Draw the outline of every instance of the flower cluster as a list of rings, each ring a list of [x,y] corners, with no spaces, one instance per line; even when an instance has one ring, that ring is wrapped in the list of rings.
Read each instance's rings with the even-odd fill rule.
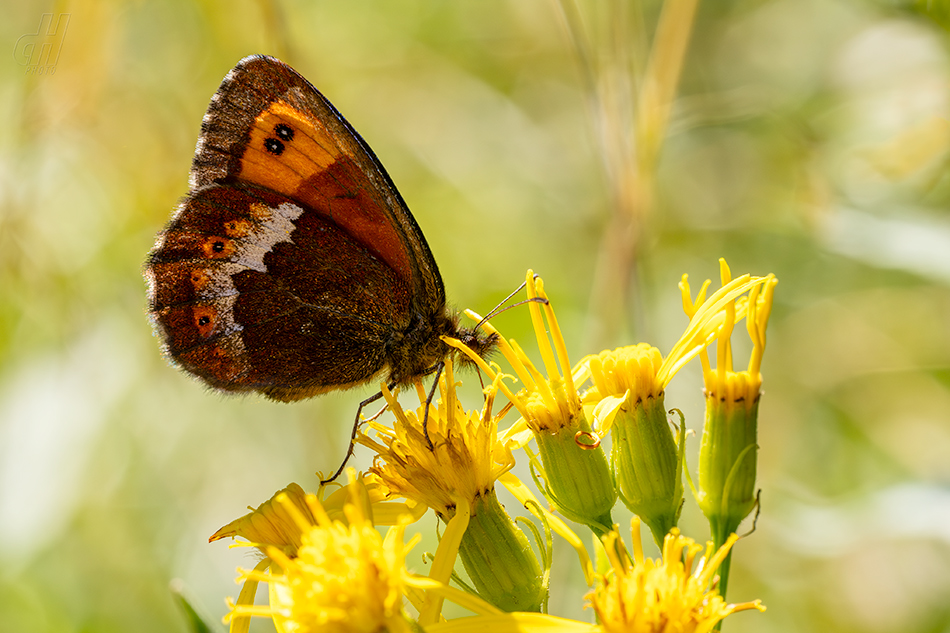
[[[497,335],[505,365],[488,363],[455,339],[443,340],[477,365],[488,378],[480,408],[467,411],[459,399],[451,358],[445,363],[434,402],[418,384],[419,407],[405,408],[384,385],[381,390],[394,423],[368,421],[355,440],[375,453],[373,465],[362,475],[348,470],[349,484],[324,486],[314,496],[293,483],[249,514],[220,529],[210,540],[241,536],[240,544],[257,548],[263,557],[253,570],[238,570],[242,589],[227,618],[232,632],[247,632],[251,616],[269,617],[281,633],[316,631],[367,633],[378,631],[459,631],[491,626],[500,631],[710,631],[733,612],[765,608],[757,601],[729,605],[724,598],[735,531],[756,505],[757,420],[762,381],[760,370],[776,278],[745,275],[733,279],[726,263],[720,262],[721,287],[707,297],[708,280],[694,299],[685,275],[680,284],[688,326],[667,355],[646,342],[593,354],[572,365],[552,304],[540,279],[527,271],[528,305],[542,366],[536,366],[516,342]],[[685,499],[686,424],[678,410],[667,410],[666,389],[681,368],[697,357],[703,366],[706,413],[699,453],[698,487],[691,488],[697,504],[709,521],[711,538],[705,549],[680,533],[677,524]],[[591,589],[586,600],[596,619],[593,624],[548,615],[548,587],[555,534],[572,545]],[[419,537],[405,538],[407,527],[431,509],[444,527],[427,576],[410,573],[404,559]],[[747,370],[734,371],[731,335],[743,318],[753,346]],[[636,516],[629,551],[611,515],[619,499]],[[510,492],[535,519],[512,518],[497,498],[498,485]],[[655,561],[644,556],[639,533],[640,520],[647,525],[662,554]],[[604,562],[597,571],[584,542],[563,519],[588,527],[596,538],[593,558]],[[448,621],[441,615],[444,599],[471,610],[475,616]],[[511,471],[522,454],[541,499]],[[268,584],[267,605],[254,604],[259,583]],[[459,579],[456,563],[460,562],[471,584]],[[511,411],[521,417],[501,429]],[[507,402],[495,412],[499,395]]]

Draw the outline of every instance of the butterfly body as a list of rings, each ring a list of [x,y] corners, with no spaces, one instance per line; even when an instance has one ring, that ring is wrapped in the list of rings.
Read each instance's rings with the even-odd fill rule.
[[[482,355],[493,347],[494,338],[459,326],[457,316],[446,307],[444,288],[437,265],[417,224],[374,153],[325,98],[292,68],[273,58],[256,56],[243,59],[224,79],[205,115],[192,167],[189,192],[158,239],[146,262],[149,314],[167,353],[178,365],[216,388],[228,391],[257,391],[277,400],[291,401],[384,378],[391,383],[406,384],[434,369],[451,351],[440,336],[458,337]]]

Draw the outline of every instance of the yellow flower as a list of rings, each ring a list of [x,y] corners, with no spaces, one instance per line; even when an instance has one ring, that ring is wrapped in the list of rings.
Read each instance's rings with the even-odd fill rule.
[[[228,537],[242,537],[266,555],[267,549],[271,547],[279,549],[289,556],[295,556],[301,541],[301,531],[299,526],[292,518],[286,509],[290,503],[299,512],[312,521],[313,519],[306,501],[306,493],[297,483],[291,483],[284,489],[277,492],[270,499],[248,514],[221,528],[209,538],[209,543]],[[329,512],[339,508],[330,505],[325,509]],[[282,504],[276,500],[280,497],[286,501]]]
[[[664,359],[657,348],[644,343],[603,352],[585,359],[594,386],[584,394],[584,403],[591,408],[598,432],[612,431],[612,457],[621,498],[630,510],[639,515],[650,528],[657,543],[677,524],[683,501],[682,467],[684,450],[685,428],[681,425],[678,446],[666,418],[665,389],[672,377],[687,363],[698,355],[719,336],[727,317],[727,311],[736,298],[761,284],[763,279],[746,275],[728,284],[696,307],[684,334]]]
[[[764,278],[759,278],[760,283],[751,288],[748,299],[733,305],[726,304],[722,332],[717,341],[716,352],[718,367],[712,370],[707,352],[704,348],[700,356],[703,367],[704,379],[707,396],[726,401],[740,403],[749,408],[758,400],[762,382],[760,370],[766,342],[766,329],[771,312],[774,290],[778,280],[771,274]],[[745,315],[746,324],[753,346],[747,370],[734,372],[732,366],[731,334],[735,323]],[[692,317],[698,311],[697,304],[701,304],[710,280],[704,283],[695,303],[691,299],[688,277],[684,275],[680,284],[685,312]],[[732,285],[730,270],[725,260],[720,259],[720,271],[723,287]]]
[[[356,503],[360,506],[359,516],[374,517],[379,525],[394,525],[421,517],[420,507],[414,507],[410,504],[383,501],[384,494],[378,483],[358,478],[352,470],[348,473],[351,481],[349,486],[334,485],[339,489],[325,497],[326,487],[321,487],[317,495],[307,495],[298,484],[292,483],[250,513],[219,529],[208,541],[212,542],[229,537],[240,537],[247,540],[235,546],[255,546],[264,556],[251,573],[241,573],[245,581],[236,603],[235,614],[231,619],[231,633],[245,633],[248,629],[250,615],[258,608],[253,606],[255,594],[263,572],[270,567],[279,567],[273,558],[278,551],[284,560],[296,558],[305,538],[308,527],[318,522],[313,510],[315,505],[332,521],[347,523]]]
[[[770,274],[751,290],[746,300],[725,306],[725,320],[716,346],[717,368],[711,368],[707,352],[703,350],[700,356],[703,367],[706,401],[705,419],[699,458],[697,503],[709,521],[713,542],[718,546],[724,544],[728,536],[737,530],[742,520],[752,511],[756,504],[755,487],[757,464],[757,419],[762,379],[760,368],[766,340],[765,333],[777,280]],[[735,322],[744,316],[753,347],[747,370],[735,372],[732,367],[731,335]],[[691,316],[695,309],[686,275],[680,284],[686,313]],[[730,284],[731,273],[725,261],[720,259],[720,272],[723,285]],[[728,583],[729,559],[722,569],[722,589],[724,594]],[[709,283],[707,279],[698,295],[696,303],[701,303]]]
[[[604,540],[612,569],[598,578],[598,584],[588,596],[589,604],[596,612],[601,629],[607,633],[707,633],[721,620],[735,612],[750,609],[766,610],[759,601],[727,605],[716,589],[716,572],[737,538],[733,537],[717,550],[708,542],[705,555],[692,572],[696,556],[704,549],[674,528],[664,539],[661,559],[644,559],[639,533],[639,525],[635,518],[632,538],[635,562],[622,555],[622,547],[617,547],[619,536],[615,531]]]
[[[597,625],[553,616],[531,613],[487,614],[425,626],[426,633],[477,633],[488,630],[494,633],[708,633],[723,619],[736,612],[753,609],[760,611],[766,610],[759,600],[737,604],[727,604],[717,591],[717,571],[738,537],[733,536],[718,551],[708,542],[704,556],[697,561],[697,555],[704,549],[675,529],[664,538],[661,559],[646,559],[643,554],[639,531],[639,520],[634,517],[632,533],[634,557],[632,562],[616,530],[611,532],[603,539],[611,569],[597,576],[596,586],[586,597],[597,616]]]
[[[481,412],[465,412],[456,395],[452,363],[447,360],[440,384],[441,398],[429,412],[427,423],[428,440],[422,426],[425,415],[425,393],[419,386],[420,409],[406,412],[383,384],[384,396],[396,419],[392,429],[370,422],[378,441],[360,433],[356,441],[371,448],[377,455],[370,470],[392,493],[432,508],[447,525],[439,546],[430,577],[446,585],[458,554],[480,595],[488,602],[504,610],[538,610],[546,595],[540,566],[524,534],[504,511],[495,494],[495,482],[515,465],[510,450],[498,440],[497,418],[490,413],[500,377],[487,389],[485,404]],[[441,599],[428,600],[420,616],[421,624],[435,622],[441,609]]]
[[[396,419],[392,429],[374,422],[369,423],[380,441],[361,433],[355,440],[378,453],[369,471],[392,493],[431,507],[445,520],[451,519],[460,500],[472,500],[492,490],[496,479],[514,466],[513,456],[497,439],[497,419],[491,416],[493,394],[488,397],[483,411],[466,413],[457,399],[451,362],[447,363],[440,387],[442,397],[429,412],[427,423],[428,440],[421,425],[425,417],[425,393],[420,390],[421,405],[417,411],[405,411],[390,391],[383,386],[384,396]]]
[[[240,570],[238,581],[256,590],[257,582],[269,583],[269,606],[253,605],[253,590],[248,598],[245,590],[225,620],[231,622],[231,632],[247,631],[250,616],[271,617],[280,633],[306,633],[320,631],[335,633],[372,633],[381,630],[410,632],[412,628],[402,608],[405,588],[404,554],[413,546],[402,544],[407,519],[389,530],[385,539],[366,516],[358,485],[348,485],[350,499],[341,507],[345,520],[332,518],[314,494],[303,498],[305,511],[285,492],[278,493],[268,504],[297,526],[298,545],[292,554],[275,545],[266,547],[267,558],[253,570]]]
[[[604,534],[613,526],[610,511],[618,498],[605,454],[600,445],[600,437],[593,433],[582,406],[563,337],[542,280],[529,270],[525,276],[529,299],[541,298],[543,302],[533,301],[528,304],[546,375],[533,364],[515,341],[496,336],[498,347],[526,388],[514,394],[502,384],[502,389],[523,417],[501,436],[510,446],[523,447],[532,436],[538,444],[541,464],[532,456],[532,465],[539,474],[546,498],[567,518],[588,525],[598,534]],[[471,350],[459,347],[493,379],[498,375]],[[485,328],[494,335],[499,333],[486,323]],[[531,435],[524,433],[525,428],[530,429]]]

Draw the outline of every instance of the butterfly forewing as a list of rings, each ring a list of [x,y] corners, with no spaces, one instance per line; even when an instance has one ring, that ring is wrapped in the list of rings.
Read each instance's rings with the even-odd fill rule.
[[[307,80],[281,61],[265,56],[251,56],[241,61],[224,79],[205,116],[192,168],[192,188],[233,178],[270,188],[304,204],[308,209],[326,216],[383,260],[411,283],[421,304],[444,307],[444,288],[435,261],[419,228],[385,170],[365,142],[328,101]]]

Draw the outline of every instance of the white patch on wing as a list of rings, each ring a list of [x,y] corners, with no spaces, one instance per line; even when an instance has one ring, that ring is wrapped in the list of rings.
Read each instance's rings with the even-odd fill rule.
[[[231,276],[243,271],[246,267],[236,263],[225,262],[216,264],[201,271],[206,279],[201,284],[196,284],[195,289],[196,296],[202,299],[215,299],[239,294]]]
[[[275,209],[262,204],[251,204],[251,215],[257,221],[245,236],[232,240],[236,251],[229,261],[260,272],[267,272],[263,257],[277,244],[283,242],[292,242],[291,234],[295,229],[294,221],[302,215],[304,211],[302,207],[289,203],[283,203]]]
[[[144,276],[147,287],[147,297],[150,306],[154,301],[154,297],[156,296],[157,288],[157,279],[151,266],[149,266],[145,269]]]

